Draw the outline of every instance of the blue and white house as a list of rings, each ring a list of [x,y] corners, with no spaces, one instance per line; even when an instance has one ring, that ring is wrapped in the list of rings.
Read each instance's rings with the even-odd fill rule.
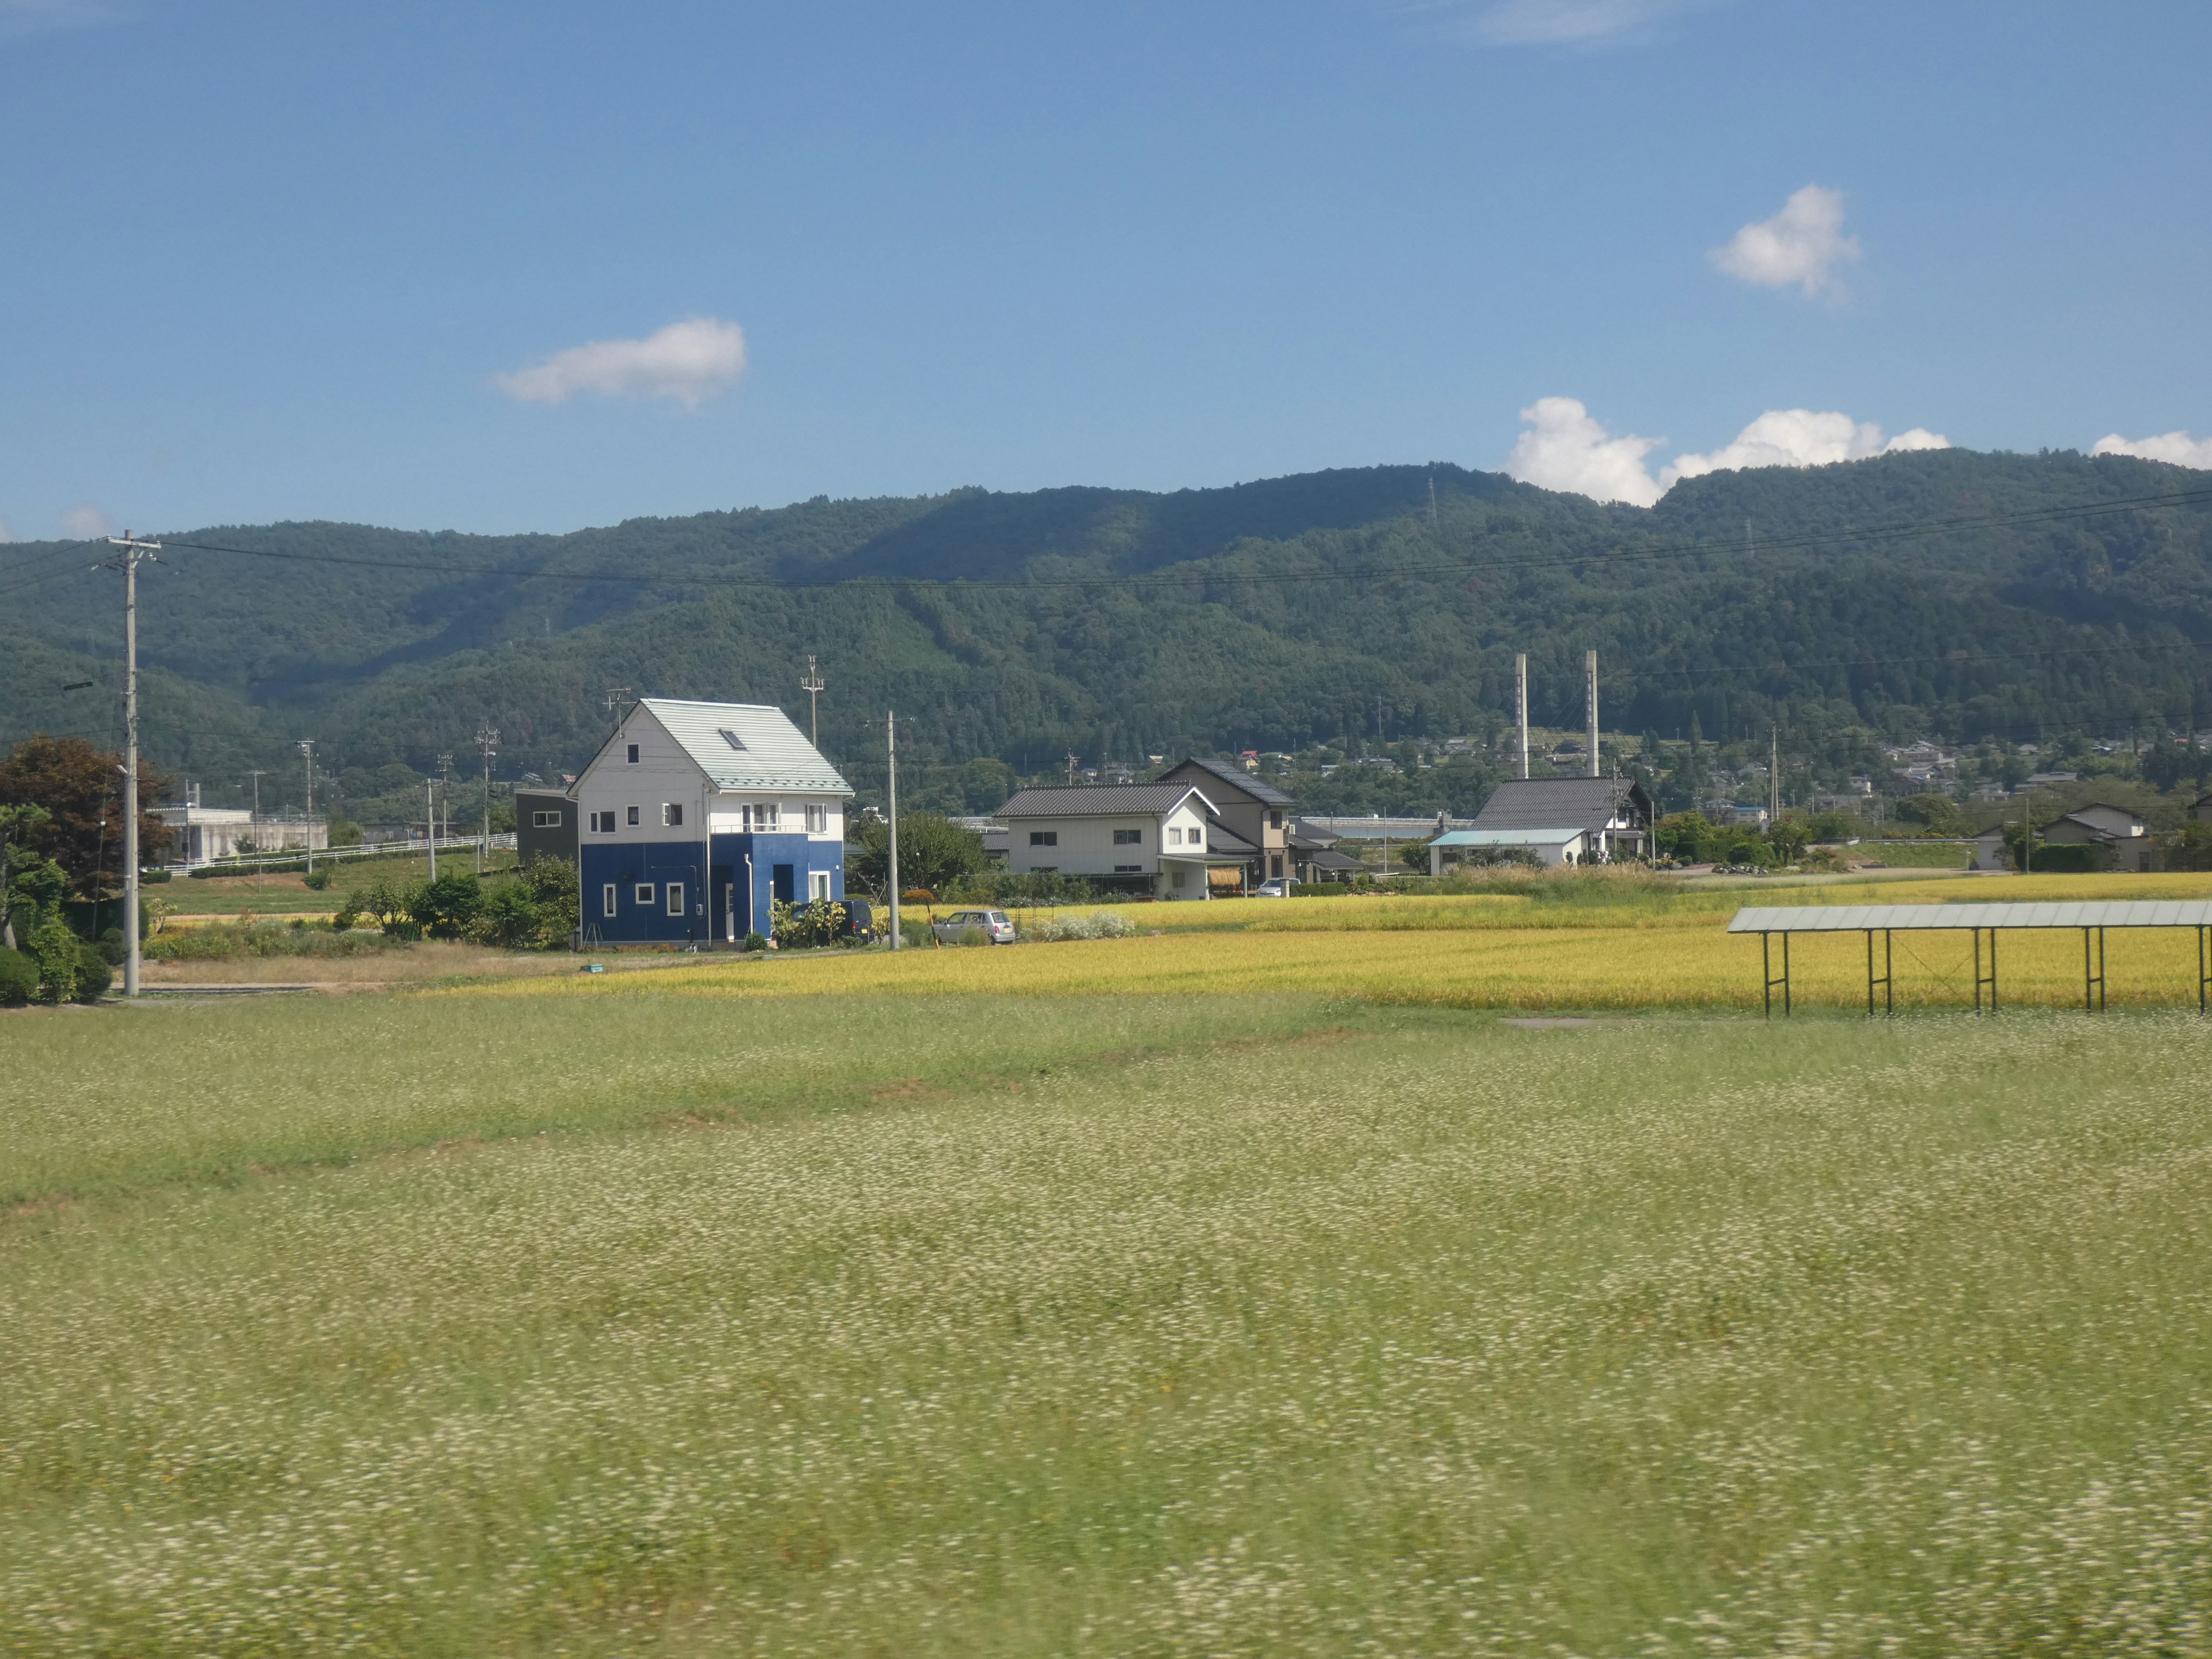
[[[610,944],[657,943],[732,944],[770,929],[773,901],[843,900],[844,806],[854,792],[780,709],[771,706],[647,698],[633,708],[575,783],[582,938]]]

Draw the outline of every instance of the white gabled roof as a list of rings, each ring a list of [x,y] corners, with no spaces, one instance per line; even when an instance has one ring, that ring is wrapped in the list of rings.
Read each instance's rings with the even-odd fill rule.
[[[773,706],[646,698],[638,706],[653,716],[720,791],[792,789],[850,796],[855,792],[781,710]]]

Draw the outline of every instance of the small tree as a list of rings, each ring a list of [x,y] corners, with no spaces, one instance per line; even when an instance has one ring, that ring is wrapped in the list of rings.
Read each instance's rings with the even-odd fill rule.
[[[956,885],[962,878],[982,870],[988,864],[981,836],[953,823],[941,813],[919,811],[899,816],[900,877],[903,884],[937,891]],[[884,898],[888,889],[889,825],[878,822],[859,825],[848,850],[848,872],[872,897]]]
[[[481,884],[474,872],[459,872],[444,875],[411,891],[408,902],[408,915],[429,939],[453,941],[465,937],[484,900]]]

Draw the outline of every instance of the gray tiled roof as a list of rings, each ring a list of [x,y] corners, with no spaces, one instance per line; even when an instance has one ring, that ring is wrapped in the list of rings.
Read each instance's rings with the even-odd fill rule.
[[[647,698],[641,702],[720,790],[793,789],[851,795],[851,787],[780,708],[772,706]],[[732,733],[744,747],[734,747],[722,733]]]
[[[1154,782],[1143,784],[1057,786],[1024,788],[1010,799],[993,816],[999,818],[1055,817],[1157,815],[1169,811],[1195,790],[1193,784]]]
[[[1580,778],[1509,780],[1499,784],[1472,824],[1478,830],[1550,829],[1565,826],[1598,830],[1635,795],[1639,806],[1644,805],[1639,788],[1630,780]]]
[[[1264,805],[1287,808],[1293,805],[1291,797],[1253,775],[1224,763],[1191,757],[1179,763],[1168,775],[1188,768],[1195,769],[1237,790]]]

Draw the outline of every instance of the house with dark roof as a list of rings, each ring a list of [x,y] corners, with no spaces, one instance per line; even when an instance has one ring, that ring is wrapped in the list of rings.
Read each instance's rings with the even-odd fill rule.
[[[2040,841],[2053,844],[2088,844],[2107,849],[2117,869],[2137,872],[2149,867],[2151,841],[2144,818],[2131,810],[2093,801],[2039,827],[2037,833]]]
[[[1646,857],[1655,812],[1649,795],[1634,781],[1601,778],[1564,777],[1510,780],[1498,785],[1469,829],[1441,834],[1430,843],[1430,871],[1436,875],[1456,864],[1486,861],[1503,852],[1530,853],[1545,864],[1601,863]]]
[[[1210,796],[1188,781],[1147,783],[1058,786],[1023,789],[992,816],[1009,830],[1008,870],[1016,873],[1056,873],[1084,878],[1109,889],[1166,900],[1203,899],[1210,896],[1210,871],[1224,866],[1236,878],[1258,849],[1214,824],[1216,811]]]
[[[1211,803],[1216,817],[1210,843],[1223,857],[1239,854],[1245,860],[1241,872],[1214,866],[1215,884],[1226,874],[1244,886],[1290,876],[1289,825],[1293,811],[1291,798],[1243,768],[1219,762],[1189,757],[1164,775],[1161,782],[1186,783],[1201,790]]]
[[[728,944],[771,928],[774,902],[844,898],[844,805],[854,791],[780,709],[770,706],[646,698],[634,707],[576,781],[573,805],[583,822],[579,834],[580,925],[586,942]]]

